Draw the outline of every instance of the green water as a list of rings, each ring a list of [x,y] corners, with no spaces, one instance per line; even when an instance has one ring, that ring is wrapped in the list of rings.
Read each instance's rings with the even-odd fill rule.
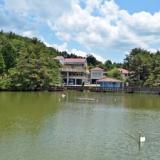
[[[61,98],[61,93],[50,93],[46,92],[38,93],[20,93],[0,92],[0,160],[160,160],[160,97],[155,95],[125,94],[93,93],[67,92],[65,100]],[[146,136],[146,141],[139,149],[138,140],[138,133],[141,131]],[[78,97],[89,97],[98,99],[98,102],[80,102],[75,99]]]

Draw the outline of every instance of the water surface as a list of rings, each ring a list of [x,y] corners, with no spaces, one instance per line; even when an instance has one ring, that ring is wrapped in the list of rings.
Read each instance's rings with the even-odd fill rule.
[[[122,94],[98,93],[66,92],[66,99],[61,99],[61,93],[56,93],[40,92],[34,93],[0,92],[0,160],[118,160],[160,160],[160,97],[155,95],[135,94]],[[138,140],[138,133],[141,131],[146,137],[146,142],[139,149]],[[91,103],[77,101],[77,97],[83,97],[96,98],[97,102],[89,102]]]

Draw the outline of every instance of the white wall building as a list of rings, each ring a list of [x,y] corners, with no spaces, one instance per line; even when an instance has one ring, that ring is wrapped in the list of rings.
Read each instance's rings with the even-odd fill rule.
[[[104,70],[98,67],[94,68],[93,67],[90,71],[90,83],[92,84],[96,84],[97,80],[98,80],[104,77]]]
[[[126,80],[129,76],[129,71],[123,68],[118,68],[118,69],[120,72],[123,79],[124,80]]]
[[[63,82],[63,84],[68,86],[73,85],[81,85],[89,80],[88,79],[89,72],[87,68],[87,62],[85,58],[63,58],[60,56],[56,57],[55,59],[59,60],[59,61],[62,65],[61,73]]]

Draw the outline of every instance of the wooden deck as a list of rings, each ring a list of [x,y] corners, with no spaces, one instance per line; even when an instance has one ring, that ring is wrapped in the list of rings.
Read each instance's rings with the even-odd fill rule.
[[[160,87],[126,87],[125,90],[127,93],[145,93],[152,94],[156,94],[160,95]]]
[[[64,91],[65,88],[60,86],[53,86],[55,87],[51,87],[47,90],[51,92],[58,91]]]
[[[118,92],[133,93],[146,93],[155,94],[159,94],[160,96],[160,87],[131,87],[115,88],[108,88],[98,87],[82,86],[84,87],[80,86],[67,86],[67,88],[66,86],[67,90],[73,90],[82,91],[87,90],[91,92]]]
[[[132,93],[141,93],[156,94],[160,95],[160,87],[131,87],[115,88],[105,88],[101,87],[89,86],[67,86],[63,87],[59,86],[55,86],[50,88],[49,87],[48,91],[59,91],[70,90],[83,91],[98,92],[117,92]]]

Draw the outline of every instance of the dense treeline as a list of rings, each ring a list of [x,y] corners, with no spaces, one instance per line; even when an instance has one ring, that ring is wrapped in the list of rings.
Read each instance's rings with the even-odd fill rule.
[[[96,67],[94,66],[100,67],[106,70],[110,70],[115,68],[119,68],[123,66],[123,64],[121,63],[117,63],[113,62],[110,60],[106,60],[104,64],[100,61],[99,61],[91,54],[89,54],[89,56],[88,54],[86,58],[88,66],[91,68]]]
[[[148,51],[138,48],[136,48],[131,51],[131,53],[125,58],[124,63],[124,67],[128,69],[130,71],[130,75],[128,80],[130,84],[130,85],[143,86],[160,86],[160,53],[158,50],[156,53],[152,53]]]
[[[158,51],[155,53],[150,52],[146,50],[140,48],[136,48],[132,50],[131,50],[130,54],[126,56],[125,60],[124,58],[124,63],[113,63],[112,61],[108,60],[107,59],[103,65],[101,62],[97,61],[95,57],[91,56],[88,57],[90,63],[87,64],[91,65],[93,68],[93,66],[97,66],[102,68],[106,71],[106,75],[110,77],[112,77],[123,80],[125,80],[123,79],[119,70],[117,69],[119,68],[123,68],[129,70],[129,75],[127,79],[126,78],[125,81],[129,82],[129,85],[136,86],[159,87],[160,85],[160,51]]]
[[[1,30],[0,35],[0,90],[42,90],[47,89],[52,86],[61,84],[60,73],[59,69],[61,65],[53,58],[58,55],[64,56],[66,58],[75,58],[80,57],[73,54],[69,54],[66,52],[60,52],[55,49],[51,47],[46,47],[45,44],[40,41],[36,38],[29,38],[20,36],[13,33],[3,33]],[[131,85],[142,86],[160,86],[160,52],[152,53],[148,51],[138,48],[134,48],[130,53],[124,60],[124,63],[114,63],[110,60],[106,60],[105,63],[100,62],[91,54],[86,57],[90,69],[91,68],[97,66],[102,68],[106,71],[106,75],[114,78],[122,79],[121,75],[118,68],[124,68],[129,70],[130,72],[128,79],[124,79]]]
[[[12,33],[6,33],[0,32],[0,89],[7,90],[37,90],[46,89],[49,87],[60,83],[59,68],[60,66],[58,62],[54,60],[54,57],[60,54],[58,51],[53,48],[46,47],[44,44],[35,38],[31,39],[26,37],[22,37],[15,34],[11,32]]]

